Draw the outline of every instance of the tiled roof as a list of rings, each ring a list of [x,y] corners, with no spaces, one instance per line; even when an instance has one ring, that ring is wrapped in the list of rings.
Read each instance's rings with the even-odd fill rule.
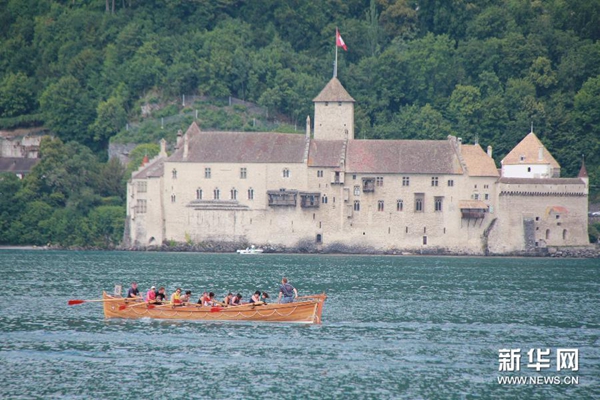
[[[317,97],[313,98],[313,102],[333,102],[337,101],[348,102],[356,102],[348,93],[337,78],[333,77],[322,90]]]
[[[188,129],[189,147],[187,159],[183,160],[183,144],[169,157],[168,161],[175,161],[229,163],[303,163],[306,146],[305,135],[264,132],[224,132],[220,131],[202,132],[193,125]]]
[[[470,145],[463,144],[461,147],[461,153],[464,161],[467,167],[469,177],[470,176],[491,176],[495,177],[499,176],[494,160],[488,156],[478,144]]]
[[[580,185],[585,186],[585,183],[581,179],[577,178],[508,178],[504,177],[499,179],[498,183],[511,184],[538,184],[559,185],[563,184],[568,185]]]
[[[28,173],[41,159],[35,158],[27,158],[5,157],[0,157],[0,172],[24,173]]]
[[[462,209],[482,209],[486,210],[490,207],[487,204],[482,201],[478,200],[460,200],[459,203],[459,208]]]
[[[502,165],[540,164],[549,164],[554,168],[561,168],[558,163],[533,132],[530,132],[518,145],[513,148],[505,158],[501,161]],[[540,161],[539,157],[539,151],[540,147],[543,147],[542,158]]]
[[[449,141],[421,140],[349,140],[346,161],[346,171],[352,173],[403,173],[426,174],[463,174],[460,163],[452,145]]]
[[[550,206],[546,208],[546,215],[548,215],[552,212],[560,214],[568,214],[568,210],[566,207],[562,206]]]
[[[145,179],[151,177],[163,177],[164,168],[163,167],[165,158],[157,158],[150,161],[142,170],[138,172],[133,174],[132,179]]]
[[[340,140],[311,140],[308,161],[308,165],[314,167],[338,167],[342,158],[344,149],[344,141]]]

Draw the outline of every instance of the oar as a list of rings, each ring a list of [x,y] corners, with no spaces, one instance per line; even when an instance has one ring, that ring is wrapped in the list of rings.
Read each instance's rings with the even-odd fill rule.
[[[119,306],[119,310],[124,310],[129,307],[131,307],[131,308],[146,304],[148,309],[153,309],[157,306],[156,305],[147,303],[145,302],[141,302],[143,303],[138,303],[133,305],[123,304]]]
[[[122,301],[127,299],[121,298],[112,298],[110,299],[100,299],[84,300],[76,299],[70,300],[68,301],[68,305],[76,305],[89,302],[97,302],[116,301]]]

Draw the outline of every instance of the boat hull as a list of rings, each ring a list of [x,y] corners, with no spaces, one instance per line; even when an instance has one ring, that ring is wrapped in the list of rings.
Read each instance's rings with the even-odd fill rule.
[[[149,305],[142,302],[123,298],[121,302],[105,292],[103,293],[105,318],[123,318],[132,319],[147,318],[177,320],[222,321],[248,321],[320,324],[323,306],[326,296],[325,294],[303,297],[294,303],[280,304],[267,304],[254,306],[250,304],[231,307],[205,307],[198,305],[177,306],[165,305]]]

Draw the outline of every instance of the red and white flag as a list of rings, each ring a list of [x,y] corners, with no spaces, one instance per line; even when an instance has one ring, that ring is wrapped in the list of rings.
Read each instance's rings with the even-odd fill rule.
[[[339,31],[336,27],[336,44],[338,47],[342,47],[345,51],[347,51],[347,47],[339,32]]]

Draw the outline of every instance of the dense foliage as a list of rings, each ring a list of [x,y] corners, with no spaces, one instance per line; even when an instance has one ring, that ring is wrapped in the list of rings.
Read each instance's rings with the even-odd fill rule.
[[[216,97],[233,96],[254,102],[287,117],[292,124],[311,114],[311,101],[331,76],[336,25],[350,48],[340,53],[339,78],[357,101],[356,122],[358,138],[442,138],[449,134],[494,147],[494,157],[498,161],[529,132],[531,126],[563,167],[563,176],[576,176],[584,155],[593,186],[600,187],[600,0],[278,0],[0,0],[0,128],[43,122],[65,142],[75,141],[102,155],[111,137],[122,131],[125,121],[139,119],[139,99],[152,92],[165,98],[197,93]],[[24,182],[19,191],[32,191],[41,203],[26,203],[28,214],[42,217],[57,206],[48,199],[61,193],[64,201],[81,203],[80,218],[93,218],[87,214],[95,205],[92,194],[79,187],[76,193],[54,192],[41,194],[35,185]],[[96,194],[101,192],[92,181],[79,182]]]

